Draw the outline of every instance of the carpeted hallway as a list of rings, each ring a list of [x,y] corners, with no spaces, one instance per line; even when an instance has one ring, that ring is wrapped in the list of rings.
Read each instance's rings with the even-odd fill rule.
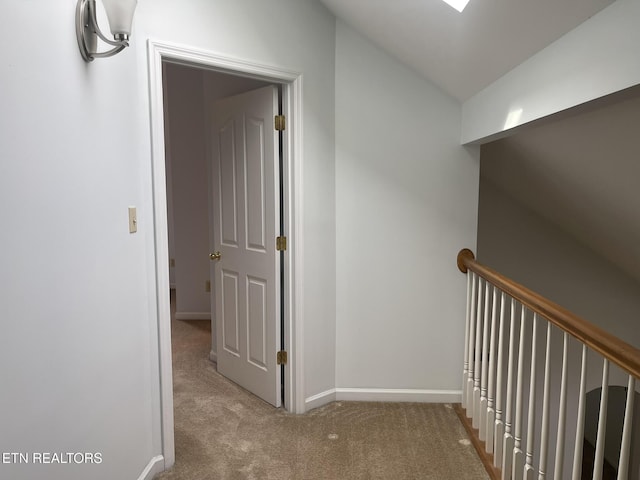
[[[172,328],[175,424],[176,465],[156,478],[164,480],[291,479],[301,480],[364,479],[434,479],[488,479],[487,475],[451,405],[435,404],[408,404],[337,402],[299,416],[276,409],[219,375],[208,358],[210,346],[210,321],[174,321]]]

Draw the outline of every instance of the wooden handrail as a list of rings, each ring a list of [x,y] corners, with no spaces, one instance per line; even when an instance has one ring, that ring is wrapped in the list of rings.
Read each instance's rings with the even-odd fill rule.
[[[565,331],[624,370],[640,380],[640,350],[598,327],[539,294],[508,278],[494,270],[476,261],[473,252],[468,249],[464,249],[459,252],[457,259],[458,268],[465,274],[469,269],[524,305],[532,311],[537,313],[556,326]]]

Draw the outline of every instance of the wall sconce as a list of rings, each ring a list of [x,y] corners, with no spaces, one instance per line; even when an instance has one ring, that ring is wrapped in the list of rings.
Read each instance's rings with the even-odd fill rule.
[[[78,0],[76,11],[76,31],[78,43],[82,57],[87,62],[91,62],[95,58],[101,58],[113,56],[129,46],[129,39],[134,12],[138,0],[102,0],[107,16],[111,32],[115,40],[108,39],[99,28],[97,21],[95,0]],[[97,40],[98,36],[105,43],[115,47],[105,52],[97,52]]]

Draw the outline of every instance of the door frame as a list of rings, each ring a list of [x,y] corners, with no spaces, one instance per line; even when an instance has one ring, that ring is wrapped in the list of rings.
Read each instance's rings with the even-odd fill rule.
[[[302,100],[302,74],[282,67],[262,64],[235,57],[229,57],[202,50],[149,39],[147,44],[151,139],[153,227],[155,274],[151,279],[150,292],[155,292],[156,323],[152,328],[153,340],[158,342],[159,360],[159,379],[161,438],[165,469],[173,465],[175,461],[171,340],[169,263],[166,182],[163,84],[162,67],[163,61],[282,84],[283,112],[287,117],[287,129],[284,133],[284,170],[283,174],[284,196],[284,219],[285,231],[289,239],[284,258],[284,303],[281,308],[285,310],[284,334],[289,360],[284,373],[286,410],[295,413],[304,413],[303,343],[303,234],[302,213],[303,209]]]

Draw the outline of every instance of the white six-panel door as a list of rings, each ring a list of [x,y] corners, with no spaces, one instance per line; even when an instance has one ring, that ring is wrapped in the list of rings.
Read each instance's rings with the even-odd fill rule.
[[[213,232],[212,253],[220,252],[219,258],[211,260],[213,299],[212,311],[215,317],[218,372],[275,406],[280,406],[280,368],[275,364],[280,335],[279,306],[278,258],[275,244],[279,211],[277,198],[278,186],[278,146],[273,117],[277,111],[277,89],[269,86],[221,100],[214,104],[210,113]]]

